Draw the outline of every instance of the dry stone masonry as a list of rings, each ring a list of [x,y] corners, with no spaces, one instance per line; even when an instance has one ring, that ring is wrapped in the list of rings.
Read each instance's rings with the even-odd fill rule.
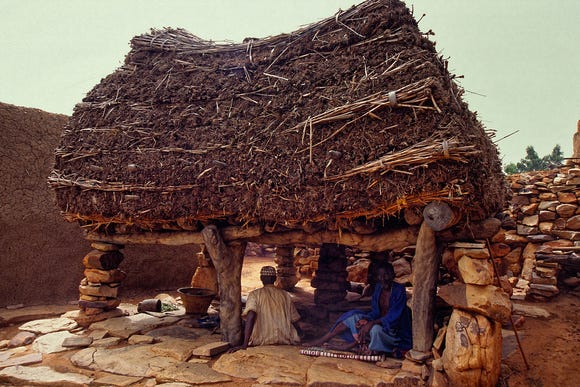
[[[298,274],[302,277],[311,278],[315,272],[318,267],[319,249],[317,248],[299,248],[295,250],[295,265],[297,269]]]
[[[294,256],[294,247],[286,247],[278,246],[276,249],[275,263],[277,264],[277,275],[276,286],[286,290],[292,290],[299,280],[296,268],[294,264],[295,259]]]
[[[512,299],[521,299],[546,300],[558,294],[560,285],[575,287],[580,284],[578,273],[580,266],[580,213],[578,198],[580,194],[580,168],[564,167],[556,170],[532,172],[508,176],[508,182],[513,193],[513,197],[509,209],[504,212],[505,218],[502,223],[502,229],[493,238],[492,251],[501,264],[503,272],[510,278],[514,287]],[[557,284],[560,278],[561,285]]]
[[[122,281],[126,278],[126,274],[118,268],[119,264],[123,261],[124,257],[120,250],[124,246],[100,242],[95,242],[90,245],[95,249],[88,253],[83,259],[83,263],[85,267],[84,273],[85,277],[81,281],[79,288],[80,298],[78,303],[80,308],[86,316],[96,315],[108,310],[116,309],[120,302],[118,295],[118,291]]]
[[[508,294],[503,290],[500,279],[495,271],[487,243],[482,242],[456,242],[449,245],[444,253],[443,263],[450,272],[455,274],[457,281],[440,287],[437,295],[453,308],[445,333],[445,348],[442,355],[436,340],[432,350],[435,358],[442,358],[442,367],[451,385],[470,385],[493,386],[499,377],[502,344],[501,325],[511,321],[512,306]]]
[[[318,305],[332,304],[343,300],[347,294],[348,285],[347,282],[347,270],[346,272],[347,263],[345,247],[340,245],[323,244],[320,250],[320,255],[315,277],[311,282],[311,286],[315,288],[314,297],[314,302]]]

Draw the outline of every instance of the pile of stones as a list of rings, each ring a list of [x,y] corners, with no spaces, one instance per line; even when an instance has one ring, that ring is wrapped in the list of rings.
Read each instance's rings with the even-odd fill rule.
[[[434,364],[435,371],[444,371],[452,385],[493,385],[498,380],[500,369],[502,341],[501,326],[510,322],[512,306],[509,296],[504,290],[501,281],[496,274],[488,247],[485,242],[456,242],[447,246],[443,254],[444,263],[457,277],[457,281],[439,287],[438,296],[453,308],[447,325],[439,329],[433,348]],[[441,352],[443,339],[446,348]]]

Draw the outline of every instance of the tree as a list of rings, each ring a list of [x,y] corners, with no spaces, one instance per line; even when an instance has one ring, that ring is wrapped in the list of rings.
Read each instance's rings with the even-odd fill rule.
[[[550,169],[562,166],[563,156],[560,145],[557,144],[553,149],[550,155],[540,158],[532,145],[526,147],[526,156],[517,163],[508,163],[504,169],[507,174],[511,174],[534,171]]]
[[[563,156],[560,145],[557,144],[553,149],[550,155],[544,156],[542,160],[545,162],[547,167],[550,168],[561,166],[564,159]]]
[[[538,155],[533,146],[526,146],[526,157],[520,160],[517,165],[519,171],[530,171],[543,170],[545,165],[542,159]]]
[[[505,173],[509,175],[518,173],[518,171],[517,167],[515,163],[510,163],[506,165],[504,169]]]

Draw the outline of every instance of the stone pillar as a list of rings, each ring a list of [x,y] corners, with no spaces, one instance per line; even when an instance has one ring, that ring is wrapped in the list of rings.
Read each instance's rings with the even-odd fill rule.
[[[295,256],[295,266],[298,272],[299,278],[312,278],[318,266],[319,253],[319,249],[307,248],[297,249]]]
[[[442,358],[443,366],[451,385],[495,386],[499,377],[502,348],[501,324],[509,322],[511,314],[511,303],[508,296],[500,287],[496,280],[489,250],[485,243],[467,243],[457,242],[451,245],[453,260],[460,278],[455,283],[439,287],[439,296],[450,305],[454,307],[446,333],[446,345]]]
[[[347,273],[346,269],[347,265],[345,246],[334,244],[323,244],[320,249],[320,255],[317,268],[314,279],[311,282],[311,286],[315,288],[314,296],[314,300],[317,305],[325,305],[341,301],[346,297],[348,285],[347,282]]]
[[[573,136],[573,151],[572,160],[568,160],[567,164],[570,165],[576,165],[580,164],[580,120],[578,120],[577,125],[577,131]]]
[[[81,281],[79,288],[80,298],[78,304],[80,308],[87,316],[96,315],[108,310],[115,309],[120,303],[118,296],[118,291],[122,281],[126,278],[126,273],[117,268],[124,258],[120,250],[125,246],[99,242],[95,242],[90,245],[94,249],[85,256],[83,260],[83,265],[85,266],[84,277]]]
[[[276,255],[275,262],[277,265],[277,279],[275,284],[276,286],[285,290],[292,290],[299,280],[294,263],[294,247],[288,247],[278,246],[276,249]]]

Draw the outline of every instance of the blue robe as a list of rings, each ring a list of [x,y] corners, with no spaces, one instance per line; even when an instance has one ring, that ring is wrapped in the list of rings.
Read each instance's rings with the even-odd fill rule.
[[[395,349],[407,350],[412,348],[412,334],[411,313],[406,304],[406,291],[403,285],[393,282],[389,302],[389,307],[387,312],[384,316],[380,317],[380,297],[383,287],[379,284],[376,285],[371,300],[371,311],[368,313],[358,310],[354,310],[347,312],[340,317],[334,325],[332,329],[339,323],[346,325],[349,329],[340,336],[351,343],[355,340],[353,334],[357,334],[356,323],[359,319],[376,320],[380,319],[380,325],[375,325],[370,332],[371,339],[369,345],[370,350],[382,352],[391,352]]]

